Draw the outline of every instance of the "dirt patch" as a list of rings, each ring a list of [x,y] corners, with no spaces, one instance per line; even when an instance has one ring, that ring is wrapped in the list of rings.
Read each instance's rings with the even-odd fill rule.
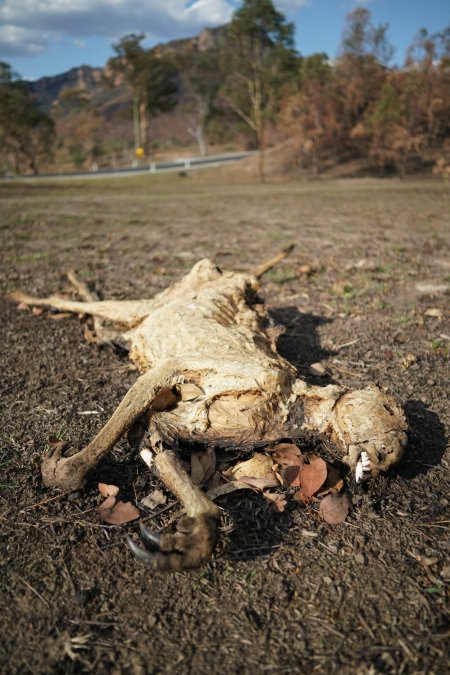
[[[83,492],[68,496],[42,488],[40,461],[50,436],[60,436],[80,448],[89,441],[136,378],[123,354],[83,342],[83,328],[76,318],[58,318],[47,311],[36,317],[1,298],[1,522],[1,661],[5,672],[240,672],[444,672],[448,626],[448,449],[446,443],[450,422],[447,402],[449,374],[448,269],[445,264],[448,248],[449,189],[437,183],[358,181],[256,186],[219,185],[198,176],[186,178],[147,178],[76,185],[0,185],[2,254],[1,281],[3,292],[19,288],[39,295],[65,289],[64,271],[73,266],[108,299],[153,296],[203,256],[213,257],[220,266],[246,270],[293,241],[298,245],[289,259],[269,274],[263,289],[274,319],[287,327],[279,349],[313,383],[339,382],[354,387],[374,381],[393,390],[406,405],[411,431],[406,457],[396,472],[376,479],[364,493],[353,494],[353,509],[346,523],[333,527],[319,522],[316,507],[308,509],[292,503],[287,512],[278,515],[257,495],[236,493],[221,500],[224,511],[220,544],[212,562],[198,571],[162,576],[138,565],[124,544],[124,534],[137,526],[104,526],[97,517],[97,480],[119,485],[121,499],[138,501],[160,486],[123,438]],[[170,494],[167,501],[147,523],[156,528],[169,526],[178,508]],[[326,370],[324,377],[312,376],[308,366],[319,361]],[[436,289],[425,293],[417,289],[421,283]],[[299,271],[305,263],[313,268],[309,275]]]

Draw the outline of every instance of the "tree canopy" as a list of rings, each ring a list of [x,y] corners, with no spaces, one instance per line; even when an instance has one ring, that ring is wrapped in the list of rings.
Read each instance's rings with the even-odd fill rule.
[[[0,62],[0,141],[3,163],[7,166],[12,162],[15,171],[19,173],[23,170],[31,170],[34,174],[38,174],[38,165],[39,159],[44,157],[48,159],[55,137],[54,124],[51,118],[39,109],[21,79],[11,68],[8,63]]]
[[[264,153],[266,142],[265,134],[267,122],[273,118],[281,99],[281,90],[292,75],[296,66],[296,53],[293,47],[294,39],[294,25],[286,21],[284,15],[275,8],[272,0],[244,0],[242,7],[236,11],[228,28],[223,54],[224,83],[221,90],[222,97],[234,111],[255,133],[257,146],[260,152],[260,179],[264,180]]]

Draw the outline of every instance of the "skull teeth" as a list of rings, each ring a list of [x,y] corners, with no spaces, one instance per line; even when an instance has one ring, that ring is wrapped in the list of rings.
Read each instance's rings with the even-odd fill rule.
[[[370,471],[370,460],[368,454],[364,451],[362,451],[360,457],[359,461],[357,463],[355,470],[355,479],[356,483],[361,482],[364,473]]]

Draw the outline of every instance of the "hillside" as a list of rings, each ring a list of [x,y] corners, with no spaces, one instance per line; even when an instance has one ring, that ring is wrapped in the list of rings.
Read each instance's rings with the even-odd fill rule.
[[[113,86],[107,65],[103,68],[93,68],[86,64],[52,77],[43,77],[36,81],[26,83],[40,109],[50,114],[54,121],[59,142],[55,157],[58,168],[89,168],[92,164],[108,166],[128,165],[132,161],[134,144],[131,94],[120,79],[115,77]],[[153,156],[167,156],[187,147],[197,152],[195,141],[188,130],[191,122],[188,108],[178,81],[175,105],[171,111],[152,116],[149,133],[150,147]],[[190,55],[207,50],[217,45],[224,33],[224,26],[213,29],[205,29],[198,35],[187,39],[171,41],[154,47],[159,56],[173,55],[179,62]],[[179,81],[182,76],[182,70],[177,77]]]
[[[332,61],[324,52],[301,57],[292,46],[292,24],[281,25],[277,32],[269,22],[261,28],[262,17],[237,15],[229,26],[203,30],[198,36],[145,48],[142,35],[126,35],[114,45],[114,55],[103,68],[81,67],[27,84],[43,118],[49,113],[56,126],[47,135],[57,142],[46,145],[46,136],[23,117],[14,135],[9,129],[10,114],[4,104],[4,129],[10,145],[3,144],[2,170],[20,173],[29,170],[46,171],[129,166],[135,161],[135,146],[144,147],[144,162],[172,156],[242,149],[260,149],[259,158],[242,168],[247,174],[296,175],[402,175],[433,170],[444,177],[450,175],[450,63],[445,31],[431,35],[421,33],[412,46],[408,60],[402,68],[388,65],[380,50],[380,38],[387,54],[389,46],[383,26],[376,28],[367,9],[358,8],[348,15],[344,35],[351,36],[338,58]],[[5,86],[5,95],[14,98],[14,90]]]

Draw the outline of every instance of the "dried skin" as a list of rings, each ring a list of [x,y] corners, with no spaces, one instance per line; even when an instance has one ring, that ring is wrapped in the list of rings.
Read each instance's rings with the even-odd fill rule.
[[[50,306],[60,310],[87,314],[96,318],[97,340],[115,340],[129,349],[129,356],[142,374],[129,391],[109,421],[87,447],[70,457],[62,457],[60,448],[44,461],[42,472],[46,485],[75,490],[82,485],[86,475],[143,413],[150,410],[150,432],[167,444],[173,441],[205,443],[225,447],[265,445],[286,437],[298,438],[305,430],[327,435],[341,451],[343,459],[354,471],[362,450],[370,457],[372,474],[386,470],[400,459],[406,443],[406,423],[403,411],[391,397],[372,385],[360,391],[350,392],[339,386],[316,387],[299,379],[293,366],[277,353],[263,307],[255,302],[258,282],[255,276],[221,271],[207,258],[198,262],[185,277],[152,299],[133,301],[95,301],[83,285],[74,283],[86,302],[69,301],[53,296],[42,300],[16,292],[14,300],[36,306]],[[161,478],[183,503],[190,517],[203,519],[201,528],[190,527],[188,538],[198,550],[198,531],[210,531],[205,540],[214,541],[210,525],[218,520],[216,508],[206,496],[198,502],[198,490],[187,476],[173,469],[173,459],[164,452],[157,456]],[[198,554],[187,555],[184,545],[181,567],[199,560]],[[210,544],[200,556],[202,560],[210,553]]]

